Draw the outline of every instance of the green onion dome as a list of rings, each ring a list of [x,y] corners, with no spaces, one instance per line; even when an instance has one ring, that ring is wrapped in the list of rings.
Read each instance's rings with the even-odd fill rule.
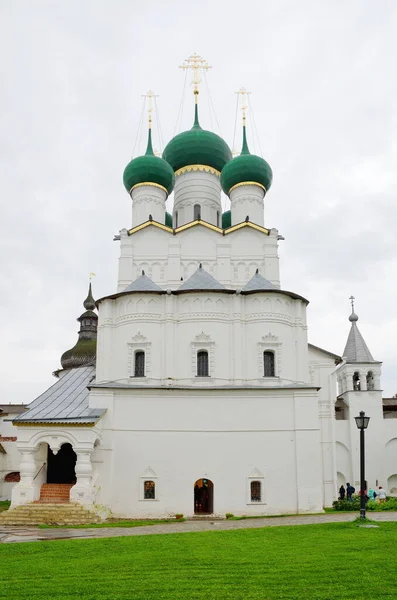
[[[166,161],[159,157],[154,155],[151,136],[151,129],[149,129],[147,149],[145,155],[137,157],[129,162],[124,171],[123,178],[123,182],[126,189],[130,194],[135,187],[146,185],[150,185],[162,188],[168,195],[172,192],[174,185],[174,173],[172,168]]]
[[[231,191],[236,187],[242,185],[258,185],[264,189],[265,193],[268,191],[272,184],[273,174],[270,166],[264,159],[256,155],[250,154],[248,147],[246,136],[246,128],[244,124],[243,131],[243,144],[241,154],[225,165],[221,173],[220,181],[224,193],[229,196]]]
[[[80,328],[78,340],[74,347],[64,352],[61,358],[61,364],[63,369],[69,369],[76,368],[95,363],[96,359],[97,331],[98,315],[92,311],[96,308],[95,301],[92,295],[91,283],[90,283],[87,297],[83,304],[86,311],[77,319],[80,323]]]
[[[165,225],[168,227],[172,228],[173,221],[172,216],[169,212],[166,212],[165,215]]]
[[[199,123],[198,116],[198,106],[196,103],[195,108],[195,118],[193,127],[189,130],[181,133],[174,137],[167,145],[163,153],[163,159],[169,163],[176,174],[189,170],[188,167],[194,166],[200,170],[215,172],[219,174],[232,157],[231,151],[225,141],[215,133],[202,129]]]

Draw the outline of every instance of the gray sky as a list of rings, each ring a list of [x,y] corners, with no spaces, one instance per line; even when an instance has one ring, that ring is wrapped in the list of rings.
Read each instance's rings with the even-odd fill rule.
[[[348,335],[349,295],[355,294],[360,329],[375,359],[383,360],[383,385],[386,396],[397,392],[397,318],[395,305],[397,254],[395,238],[397,165],[396,51],[397,5],[394,0],[266,0],[181,2],[104,0],[0,0],[0,108],[1,246],[0,313],[2,402],[29,402],[54,381],[50,373],[58,367],[61,353],[74,345],[89,272],[95,271],[94,294],[98,297],[116,291],[118,247],[112,235],[131,223],[130,200],[122,185],[122,174],[131,154],[142,105],[141,95],[151,88],[157,93],[162,134],[166,142],[173,136],[184,79],[178,65],[193,52],[199,52],[213,67],[207,78],[222,135],[232,145],[235,116],[235,91],[243,84],[249,91],[263,154],[273,168],[274,182],[266,200],[266,226],[275,227],[287,238],[280,247],[282,287],[309,298],[309,342],[341,354]],[[201,124],[211,128],[205,86],[201,95]],[[182,120],[183,129],[189,127],[193,118],[189,88]]]

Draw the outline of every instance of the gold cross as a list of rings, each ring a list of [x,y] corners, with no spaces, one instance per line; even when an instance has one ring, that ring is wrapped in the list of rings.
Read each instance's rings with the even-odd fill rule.
[[[246,104],[248,96],[250,93],[243,87],[241,87],[238,91],[234,92],[239,96],[241,96],[241,104],[242,104],[241,108],[243,116],[243,124],[245,127],[246,123],[246,118],[247,104]]]
[[[351,300],[352,312],[354,312],[354,302],[355,298],[354,296],[350,296],[349,298],[350,302]]]
[[[183,64],[178,67],[184,70],[192,69],[193,73],[193,79],[191,83],[194,85],[194,94],[197,96],[199,92],[198,87],[201,82],[199,74],[199,70],[206,71],[212,68],[201,56],[196,53],[194,53],[186,59]]]
[[[154,94],[152,90],[150,90],[145,94],[141,96],[145,98],[146,98],[148,102],[148,115],[149,129],[151,129],[152,125],[152,117],[153,107],[152,102],[153,98],[157,98],[159,96]]]

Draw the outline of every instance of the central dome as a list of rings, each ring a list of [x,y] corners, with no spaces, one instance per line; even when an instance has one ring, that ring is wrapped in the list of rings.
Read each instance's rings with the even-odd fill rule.
[[[199,165],[205,167],[209,167],[220,173],[227,162],[231,161],[232,155],[231,151],[225,141],[215,133],[202,129],[199,123],[198,116],[198,106],[196,103],[195,108],[195,118],[193,127],[189,130],[181,133],[174,137],[167,145],[163,153],[163,159],[169,163],[175,172],[185,167],[192,165]]]

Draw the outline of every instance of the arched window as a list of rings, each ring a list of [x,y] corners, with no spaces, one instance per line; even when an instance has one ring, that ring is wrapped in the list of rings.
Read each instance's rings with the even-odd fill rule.
[[[262,501],[262,497],[261,482],[259,481],[251,481],[250,486],[250,492],[251,502],[260,502]]]
[[[178,226],[178,211],[175,211],[175,228],[179,227]]]
[[[136,377],[144,377],[145,375],[145,352],[143,351],[136,351],[135,354],[134,375]]]
[[[217,211],[217,227],[220,227],[220,213],[221,212]]]
[[[195,204],[194,207],[194,216],[193,214],[194,219],[192,220],[196,220],[201,219],[201,207],[199,204]]]
[[[355,371],[353,377],[353,390],[356,391],[360,391],[361,389],[360,376],[359,372]]]
[[[275,357],[273,352],[271,351],[265,351],[263,354],[264,373],[264,377],[274,377],[275,375]]]
[[[149,480],[144,482],[144,500],[149,499],[154,500],[155,498],[155,482],[151,480]]]
[[[374,378],[372,370],[367,373],[366,380],[367,386],[367,390],[372,391],[375,389]]]
[[[209,369],[208,352],[203,350],[200,350],[197,354],[197,376],[200,377],[208,377],[209,375]]]

